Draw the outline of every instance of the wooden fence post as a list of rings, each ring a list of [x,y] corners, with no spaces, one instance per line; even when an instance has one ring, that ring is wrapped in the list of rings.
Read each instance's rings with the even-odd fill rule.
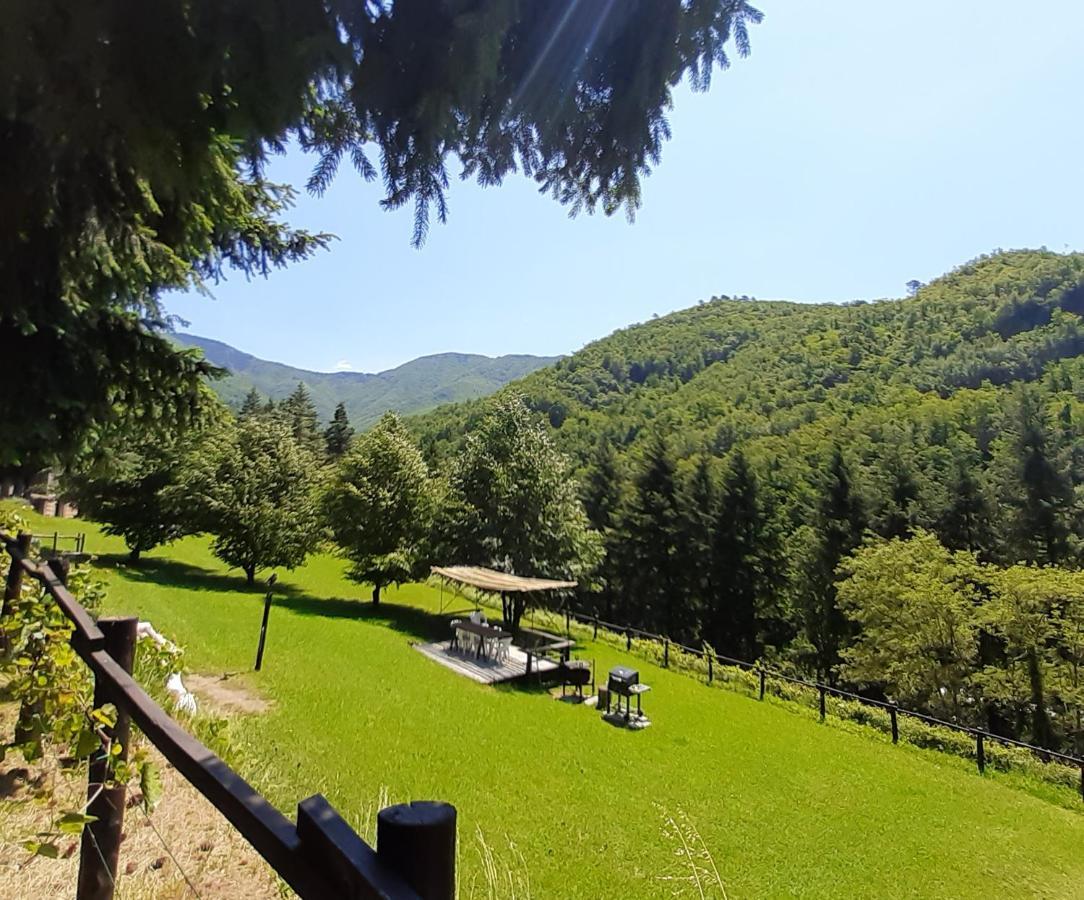
[[[456,811],[450,804],[430,801],[416,801],[384,808],[377,815],[377,855],[379,860],[410,884],[422,900],[453,900],[455,895]]]
[[[669,640],[667,637],[664,641],[664,654],[663,667],[668,669],[669,665]]]
[[[891,724],[891,732],[893,744],[898,744],[898,735],[897,704],[893,702],[889,707],[889,711]]]
[[[765,692],[765,680],[766,678],[765,671],[762,667],[759,671],[759,698],[762,702],[764,698]]]
[[[256,671],[258,672],[263,665],[263,644],[267,641],[268,635],[268,619],[271,615],[271,605],[272,581],[268,585],[268,592],[266,597],[263,597],[263,620],[260,624],[260,642],[256,649]]]
[[[88,814],[97,819],[85,827],[82,835],[76,900],[112,900],[116,879],[125,805],[125,788],[122,784],[112,788],[102,787],[109,776],[105,752],[99,752],[91,759],[88,776]],[[101,618],[98,625],[105,637],[105,650],[128,673],[132,672],[137,634],[138,618]],[[130,731],[129,715],[118,703],[116,725],[107,731],[112,742],[121,745],[119,760],[127,760]],[[95,687],[93,703],[96,708],[115,701],[99,682]]]
[[[631,631],[626,628],[626,650],[631,652],[631,644],[632,640],[631,635]]]
[[[975,731],[976,745],[976,759],[979,773],[984,773],[985,769],[985,760],[984,737],[981,731]]]
[[[54,531],[52,545],[52,550],[55,555],[58,549],[58,531]]]
[[[0,649],[6,649],[8,644],[6,633],[2,631],[10,612],[12,603],[18,599],[21,593],[23,569],[19,561],[12,555],[11,564],[6,579],[2,610],[0,610]],[[20,532],[16,540],[19,551],[25,555],[29,554],[33,535],[27,532]]]
[[[570,611],[566,608],[565,612],[566,628],[566,638],[570,637]]]
[[[824,685],[818,685],[819,693],[819,713],[820,721],[824,723],[826,712],[826,689]]]
[[[710,685],[713,681],[713,656],[710,654],[708,654],[708,682]]]

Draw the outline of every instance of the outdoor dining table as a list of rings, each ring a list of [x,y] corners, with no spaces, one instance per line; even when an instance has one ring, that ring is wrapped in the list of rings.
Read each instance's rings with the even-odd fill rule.
[[[467,633],[477,638],[477,648],[475,652],[476,657],[480,658],[486,654],[485,646],[488,641],[498,642],[502,639],[510,639],[513,635],[496,626],[479,624],[468,621],[458,621],[453,626],[456,633],[456,644],[460,643],[460,633]]]

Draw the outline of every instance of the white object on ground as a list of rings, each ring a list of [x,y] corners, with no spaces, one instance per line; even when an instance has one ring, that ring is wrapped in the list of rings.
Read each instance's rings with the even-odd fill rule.
[[[174,702],[176,709],[189,714],[195,714],[197,709],[196,697],[184,686],[180,673],[174,671],[168,678],[166,684],[167,691],[174,696]],[[148,638],[171,653],[180,653],[179,648],[172,642],[155,630],[149,622],[140,621],[137,626],[137,638]]]

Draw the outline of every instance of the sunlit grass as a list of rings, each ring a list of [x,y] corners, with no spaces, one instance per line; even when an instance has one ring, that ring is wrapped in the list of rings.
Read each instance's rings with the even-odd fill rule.
[[[389,592],[381,610],[373,612],[365,588],[345,580],[341,561],[322,555],[294,573],[281,572],[263,672],[252,674],[263,596],[212,558],[203,539],[192,538],[151,553],[137,568],[119,562],[123,547],[86,523],[46,520],[48,530],[88,531],[88,550],[100,554],[111,584],[108,611],[137,613],[186,646],[190,666],[207,673],[237,672],[274,704],[270,713],[237,722],[247,751],[262,761],[248,776],[286,812],[309,793],[322,792],[352,821],[359,821],[382,791],[391,799],[447,799],[460,809],[461,886],[482,885],[484,868],[495,865],[479,848],[516,848],[499,864],[530,880],[534,897],[657,897],[678,888],[695,897],[695,883],[659,880],[675,870],[674,845],[661,834],[660,810],[688,817],[730,898],[789,896],[1084,896],[1084,813],[1044,801],[1003,776],[980,776],[963,760],[871,739],[861,729],[832,727],[739,694],[709,689],[691,678],[635,659],[643,679],[654,686],[644,705],[654,725],[637,734],[611,728],[588,708],[555,702],[544,693],[482,687],[434,664],[409,646],[430,634],[442,594],[433,586],[415,585]],[[587,642],[581,652],[603,671],[627,658],[619,649]]]

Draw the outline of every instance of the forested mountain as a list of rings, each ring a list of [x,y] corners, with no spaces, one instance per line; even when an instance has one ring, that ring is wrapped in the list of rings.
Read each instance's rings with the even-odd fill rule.
[[[343,403],[352,423],[362,430],[374,423],[389,409],[405,414],[420,412],[443,404],[486,396],[510,381],[554,362],[556,358],[525,355],[507,355],[495,358],[472,354],[444,353],[418,358],[393,369],[375,374],[356,372],[315,372],[257,358],[218,341],[189,334],[174,334],[173,339],[181,345],[200,348],[211,363],[229,371],[229,376],[213,382],[213,387],[226,403],[236,409],[240,407],[247,393],[254,388],[265,398],[280,401],[290,395],[300,382],[305,384],[321,420],[328,422],[337,403]]]
[[[627,621],[691,640],[708,639],[721,651],[747,656],[780,654],[831,675],[852,627],[836,609],[836,567],[868,536],[903,537],[928,528],[949,548],[974,551],[982,561],[1079,566],[1084,532],[1084,255],[1042,251],[1000,252],[968,263],[900,300],[842,305],[771,302],[717,297],[680,312],[624,329],[508,386],[547,418],[559,444],[575,461],[591,521],[608,538],[601,593],[591,599]],[[412,421],[426,453],[435,460],[452,454],[483,405],[476,402],[444,407]]]

